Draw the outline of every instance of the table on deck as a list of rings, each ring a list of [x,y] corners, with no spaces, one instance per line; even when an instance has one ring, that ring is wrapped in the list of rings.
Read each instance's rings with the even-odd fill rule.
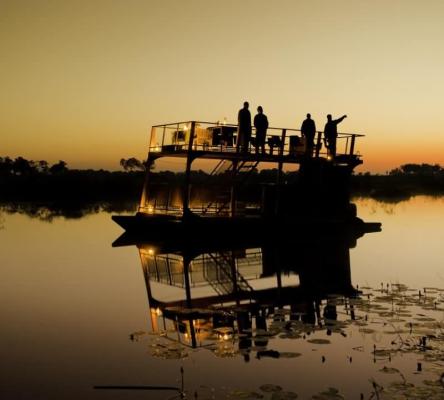
[[[207,128],[212,134],[212,145],[217,146],[219,145],[232,146],[234,145],[234,138],[237,131],[237,127],[231,126],[226,126],[223,125],[219,126],[215,126]]]

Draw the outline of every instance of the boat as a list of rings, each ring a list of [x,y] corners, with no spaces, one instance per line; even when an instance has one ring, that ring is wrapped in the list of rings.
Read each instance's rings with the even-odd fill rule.
[[[316,132],[314,148],[308,148],[299,130],[286,128],[268,128],[265,153],[257,152],[254,143],[254,134],[248,148],[240,150],[237,145],[237,125],[217,122],[187,121],[152,126],[146,162],[146,176],[137,213],[130,216],[116,215],[111,218],[132,235],[144,235],[148,238],[185,237],[202,240],[209,237],[216,241],[229,236],[234,240],[249,236],[260,238],[285,237],[290,231],[292,235],[309,235],[328,230],[331,234],[348,229],[362,233],[380,230],[380,223],[366,223],[357,217],[356,206],[350,202],[350,178],[354,169],[363,162],[360,154],[355,150],[357,139],[365,135],[354,133],[338,133],[336,151],[334,155],[323,145],[322,132]],[[165,172],[161,166],[169,161],[177,170]]]

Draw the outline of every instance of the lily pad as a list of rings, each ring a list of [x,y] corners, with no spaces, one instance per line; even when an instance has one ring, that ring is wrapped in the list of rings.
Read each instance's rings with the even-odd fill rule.
[[[329,344],[331,343],[330,340],[326,339],[311,339],[306,341],[312,344],[319,344],[323,345],[325,344]]]
[[[378,371],[389,374],[401,373],[400,372],[398,369],[394,368],[392,368],[384,366],[383,368]]]
[[[296,358],[301,356],[302,355],[301,353],[293,352],[281,352],[280,354],[280,358]]]
[[[263,384],[258,388],[264,392],[277,392],[282,391],[282,387],[278,386],[279,385],[269,384]]]
[[[360,327],[359,332],[366,334],[370,334],[375,333],[375,330],[370,328],[361,328]]]
[[[325,391],[313,396],[312,397],[313,400],[342,400],[345,398],[339,393],[338,389],[334,388],[330,388],[326,391]]]
[[[233,398],[244,399],[262,399],[264,396],[261,394],[253,391],[241,390],[235,390],[231,392],[230,391],[229,396]]]
[[[274,392],[271,398],[271,400],[293,400],[299,397],[298,396],[296,393],[288,391],[282,391],[278,392]]]

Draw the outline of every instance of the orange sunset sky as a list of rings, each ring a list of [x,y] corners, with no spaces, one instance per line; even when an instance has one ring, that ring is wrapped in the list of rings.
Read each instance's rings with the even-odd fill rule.
[[[444,0],[339,0],[335,1],[203,0],[152,1],[148,0],[1,0],[0,5],[0,155],[50,161],[65,160],[71,168],[96,168],[119,169],[119,158],[135,156],[144,159],[150,125],[187,120],[217,121],[225,118],[233,123],[244,100],[249,100],[253,113],[258,105],[263,105],[271,126],[299,128],[306,113],[310,112],[322,131],[328,112],[337,117],[347,113],[348,117],[340,126],[340,131],[367,134],[366,138],[358,142],[358,150],[364,155],[364,164],[357,171],[384,172],[406,162],[444,163]]]

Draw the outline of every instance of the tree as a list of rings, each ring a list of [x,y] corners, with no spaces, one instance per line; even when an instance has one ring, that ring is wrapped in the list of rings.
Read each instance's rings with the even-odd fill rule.
[[[424,163],[420,164],[416,164],[411,163],[407,164],[401,165],[400,170],[401,170],[403,174],[416,175],[434,175],[443,171],[442,167],[440,165],[436,164],[433,165]]]
[[[13,171],[13,162],[11,158],[7,157],[0,157],[0,176],[2,176],[11,175]]]
[[[12,166],[12,170],[13,174],[18,175],[27,175],[35,171],[32,160],[31,162],[27,160],[22,157],[18,157],[13,161]]]
[[[137,171],[145,171],[146,169],[145,164],[139,160],[133,157],[126,159],[122,158],[120,161],[120,164],[124,170],[128,172]]]
[[[49,166],[48,162],[44,160],[41,160],[35,163],[36,168],[39,173],[47,174],[49,171]]]
[[[64,173],[68,171],[67,164],[67,163],[61,160],[58,163],[54,164],[49,168],[49,172],[54,175],[59,175]]]

